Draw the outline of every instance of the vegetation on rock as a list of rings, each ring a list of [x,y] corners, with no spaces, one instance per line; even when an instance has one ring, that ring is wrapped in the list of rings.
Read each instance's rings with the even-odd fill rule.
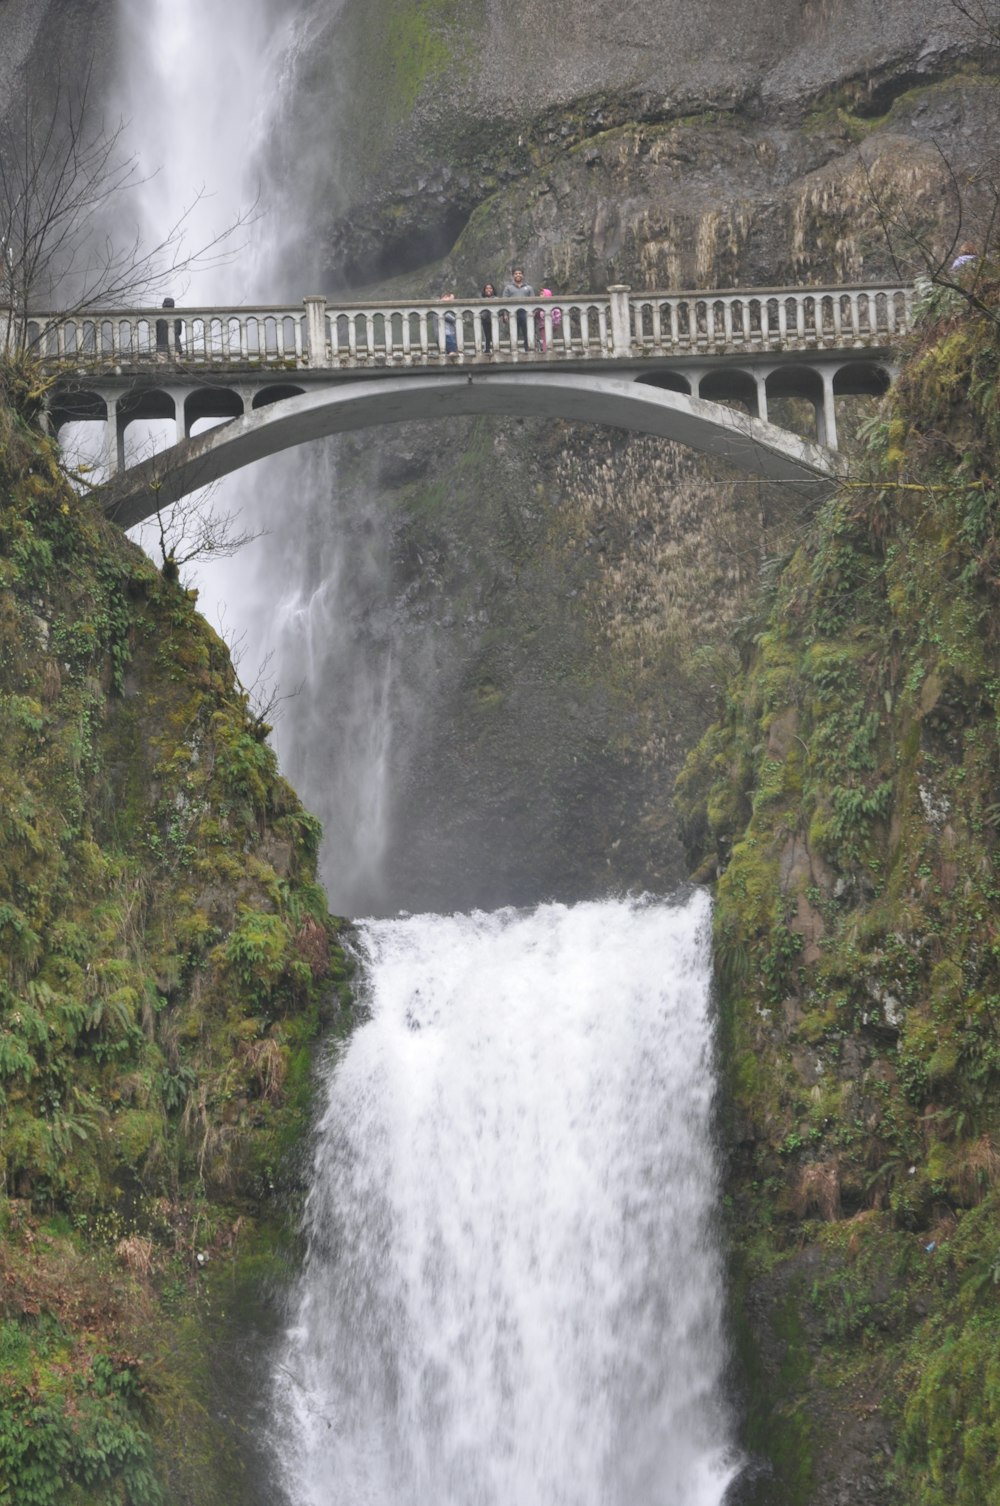
[[[748,1437],[776,1463],[759,1499],[820,1503],[837,1457],[854,1448],[863,1500],[971,1506],[1000,1501],[997,1285],[1000,1281],[1000,597],[1000,347],[996,322],[953,294],[936,294],[911,343],[898,383],[867,430],[867,473],[833,496],[774,575],[756,615],[743,622],[743,670],[731,682],[720,717],[691,756],[678,784],[688,843],[702,878],[718,873],[716,931],[733,1138],[738,1147],[731,1180],[739,1291],[751,1362],[763,1372],[751,1393]],[[978,292],[992,309],[1000,300],[997,268],[977,269]]]
[[[223,1308],[237,1300],[248,1273],[280,1267],[294,1170],[286,1156],[307,1125],[314,1043],[346,989],[347,965],[314,873],[320,830],[281,778],[222,642],[197,614],[192,594],[164,576],[66,482],[53,443],[35,425],[42,388],[24,365],[0,369],[0,1385],[0,1501],[11,1506],[172,1505],[242,1500],[234,1442],[209,1408],[210,1340],[224,1338]]]

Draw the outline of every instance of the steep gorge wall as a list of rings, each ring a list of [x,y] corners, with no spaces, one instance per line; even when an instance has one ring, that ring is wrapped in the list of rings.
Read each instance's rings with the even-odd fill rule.
[[[746,628],[742,671],[731,679],[719,719],[690,758],[680,787],[689,843],[703,877],[718,874],[716,937],[726,1048],[737,1309],[752,1370],[750,1435],[774,1466],[751,1501],[979,1504],[997,1499],[996,1256],[1000,1151],[997,792],[999,785],[997,607],[998,299],[995,263],[976,287],[989,313],[942,295],[916,335],[855,482],[820,511]]]

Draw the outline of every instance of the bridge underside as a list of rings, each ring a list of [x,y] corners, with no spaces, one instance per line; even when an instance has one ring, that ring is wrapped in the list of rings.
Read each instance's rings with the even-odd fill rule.
[[[640,381],[588,374],[523,371],[510,375],[456,370],[447,373],[342,382],[304,391],[272,389],[265,404],[193,438],[186,439],[121,474],[108,489],[107,512],[126,529],[183,497],[267,455],[328,435],[392,423],[484,414],[555,419],[617,427],[682,443],[765,481],[781,481],[812,495],[830,489],[842,469],[834,452],[757,418],[709,400]]]

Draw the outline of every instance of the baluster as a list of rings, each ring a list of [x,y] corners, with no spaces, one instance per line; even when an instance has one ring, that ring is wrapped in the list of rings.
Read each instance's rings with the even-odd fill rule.
[[[733,321],[732,317],[733,309],[731,298],[723,300],[723,328],[725,344],[730,347],[733,342]]]
[[[678,303],[676,299],[670,299],[667,304],[669,320],[669,342],[671,350],[676,350],[681,345]]]
[[[607,354],[609,346],[608,321],[608,307],[602,304],[597,307],[600,350],[602,354]]]
[[[778,324],[778,337],[781,342],[785,342],[787,338],[787,304],[784,298],[777,298]]]
[[[842,343],[843,328],[842,311],[842,299],[840,295],[835,295],[832,300],[832,309],[833,331],[835,343],[839,344]]]
[[[582,304],[579,309],[580,333],[580,347],[582,353],[587,353],[590,345],[590,328],[589,309]]]
[[[796,332],[799,342],[804,344],[806,332],[805,324],[806,304],[806,298],[797,295],[793,300],[795,309],[796,321]],[[815,326],[815,299],[812,300],[814,324]]]
[[[853,292],[850,296],[851,320],[851,333],[853,342],[856,344],[860,337],[861,329],[859,294]]]
[[[407,309],[402,315],[401,342],[403,357],[406,364],[411,364],[411,320],[413,316]]]
[[[348,352],[352,361],[357,359],[357,315],[348,313],[347,320],[348,344]]]
[[[654,350],[659,354],[662,350],[663,343],[662,330],[662,305],[657,301],[652,304],[652,322],[653,344]]]

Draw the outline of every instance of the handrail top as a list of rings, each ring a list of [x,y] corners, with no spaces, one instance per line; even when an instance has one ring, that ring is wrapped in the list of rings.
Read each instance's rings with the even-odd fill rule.
[[[83,322],[114,317],[151,320],[181,318],[227,317],[304,318],[305,304],[192,305],[95,308],[74,311],[42,311],[25,313],[26,320],[48,321],[71,320]],[[855,293],[910,293],[912,284],[898,280],[890,282],[678,290],[674,291],[628,289],[629,301],[714,300],[730,298],[749,300],[754,298],[836,296]],[[375,300],[335,302],[316,294],[328,311],[339,313],[391,311],[401,313],[437,309],[439,305],[460,308],[518,307],[527,304],[562,306],[566,304],[607,302],[611,294],[602,292],[554,292],[551,299],[542,299],[537,292],[524,298],[440,297],[400,300]]]

